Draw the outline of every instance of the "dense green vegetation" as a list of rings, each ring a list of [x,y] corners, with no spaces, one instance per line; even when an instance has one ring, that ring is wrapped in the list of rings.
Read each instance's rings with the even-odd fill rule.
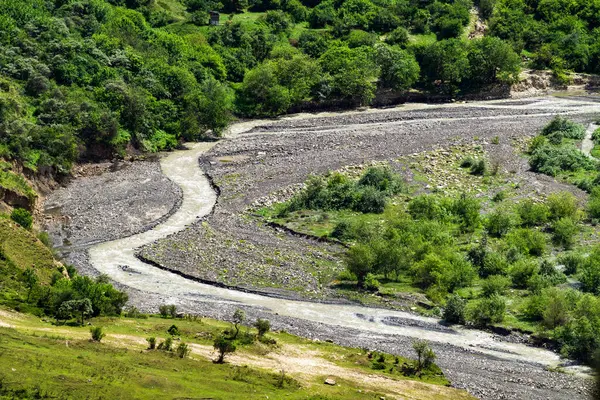
[[[440,307],[446,321],[477,326],[499,325],[530,330],[538,336],[554,340],[565,355],[589,362],[600,346],[600,248],[582,239],[591,233],[600,215],[600,192],[592,178],[588,203],[584,210],[575,196],[568,192],[555,193],[544,199],[509,199],[506,195],[487,200],[469,195],[418,194],[387,168],[369,168],[358,179],[334,173],[325,178],[312,177],[304,188],[290,200],[274,207],[272,217],[286,225],[341,241],[349,246],[344,258],[347,270],[339,279],[356,282],[357,289],[375,292],[383,296],[404,291],[423,292],[433,304]],[[529,153],[532,169],[568,179],[586,173],[597,175],[596,163],[574,146],[584,137],[585,128],[557,116],[534,140]],[[381,192],[370,200],[375,207],[355,207],[352,202],[339,200],[360,198],[361,182],[385,182],[403,190]],[[481,176],[482,183],[498,173],[487,166],[485,159],[468,156],[457,165],[472,176]],[[304,225],[294,225],[309,209],[320,213],[320,217]]]
[[[2,241],[0,248],[0,305],[5,305],[24,312],[29,312],[39,316],[48,316],[63,322],[74,320],[82,325],[87,318],[105,315],[119,315],[127,300],[127,295],[115,289],[108,281],[107,277],[101,276],[95,279],[78,275],[74,267],[61,265],[55,261],[52,251],[29,230],[31,223],[31,215],[22,209],[16,209],[11,218],[18,222],[18,226],[5,216],[0,219],[0,237]]]
[[[180,140],[193,140],[223,131],[234,113],[245,116],[278,115],[306,101],[329,104],[361,105],[370,103],[378,89],[407,90],[414,87],[452,94],[493,82],[514,82],[519,72],[520,59],[507,43],[492,37],[467,42],[460,38],[470,19],[471,1],[406,3],[363,0],[331,1],[227,1],[193,0],[161,2],[150,0],[123,1],[111,0],[37,0],[33,1],[1,0],[0,13],[0,158],[18,161],[30,171],[67,173],[72,163],[80,157],[102,159],[123,154],[133,147],[148,152],[175,148]],[[221,27],[208,26],[208,10],[244,14],[223,16]],[[432,31],[440,41],[426,39]]]

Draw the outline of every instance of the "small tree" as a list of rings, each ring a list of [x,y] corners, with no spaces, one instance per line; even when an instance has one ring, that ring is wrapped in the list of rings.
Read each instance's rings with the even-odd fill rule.
[[[216,337],[213,344],[213,348],[219,352],[219,358],[214,362],[220,364],[224,362],[224,358],[227,353],[231,353],[235,351],[236,347],[233,341],[225,336],[221,334]]]
[[[235,329],[235,333],[232,339],[236,339],[238,335],[239,331],[239,325],[243,323],[246,319],[246,315],[244,311],[240,309],[238,309],[234,312],[233,317],[233,321]]]
[[[436,357],[435,353],[433,351],[426,340],[418,340],[413,343],[413,348],[417,354],[417,373],[427,368],[432,365]]]
[[[172,319],[177,317],[177,306],[175,305],[169,305],[168,308],[168,312]]]
[[[167,318],[169,314],[169,310],[168,305],[160,305],[159,308],[159,312],[161,317],[163,318]]]
[[[465,320],[465,312],[466,300],[457,295],[450,295],[447,300],[446,307],[445,306],[443,317],[446,322],[450,323],[454,323],[463,324]]]
[[[27,301],[29,302],[32,293],[34,289],[37,285],[39,281],[39,279],[34,269],[30,267],[23,272],[23,280],[25,284],[28,289]]]
[[[63,302],[59,308],[56,318],[66,320],[73,317],[74,314],[81,317],[80,323],[83,327],[85,317],[91,315],[93,311],[91,301],[87,298],[79,300],[72,300]]]
[[[98,326],[99,327],[94,327],[90,328],[91,337],[93,341],[98,342],[99,342],[105,337],[105,333],[103,332],[103,328]]]
[[[156,347],[156,338],[154,337],[150,337],[145,340],[148,342],[148,350],[154,350]]]
[[[187,357],[191,351],[188,345],[184,343],[180,343],[177,347],[176,350],[177,356],[182,359]]]
[[[172,337],[167,337],[165,340],[158,345],[158,349],[161,350],[171,352],[173,349],[173,341]]]
[[[178,327],[176,325],[172,325],[168,330],[167,332],[172,336],[179,336],[180,334]]]
[[[254,325],[258,332],[258,338],[261,339],[270,329],[270,321],[265,319],[262,319],[258,318]]]

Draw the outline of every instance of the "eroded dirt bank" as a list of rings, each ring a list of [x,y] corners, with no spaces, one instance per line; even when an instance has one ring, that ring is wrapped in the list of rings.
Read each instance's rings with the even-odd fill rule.
[[[245,210],[257,200],[282,187],[302,182],[311,173],[320,173],[346,165],[378,160],[394,160],[400,156],[454,143],[474,140],[475,136],[487,149],[493,137],[499,136],[500,144],[491,149],[507,168],[524,177],[523,192],[551,192],[565,187],[548,178],[527,172],[526,161],[515,155],[511,141],[533,134],[556,113],[573,113],[572,118],[588,123],[599,108],[586,101],[544,99],[536,101],[487,103],[480,106],[455,106],[408,111],[389,111],[303,119],[288,119],[258,128],[243,136],[222,142],[200,160],[223,192],[213,215],[177,233],[146,248],[142,252],[167,268],[218,281],[232,280],[259,288],[286,274],[300,284],[303,294],[326,295],[326,289],[319,285],[318,273],[320,262],[334,262],[330,254],[336,250],[317,242],[290,237],[259,225],[245,214]],[[496,356],[485,352],[486,345],[498,348],[491,338],[486,337],[469,351],[469,346],[449,345],[437,340],[433,344],[441,365],[456,386],[465,388],[481,398],[514,398],[541,399],[584,398],[589,391],[588,380],[561,374],[549,372],[541,365],[511,358],[509,350]],[[251,296],[235,295],[227,301],[219,301],[220,292],[189,284],[165,273],[161,275],[141,264],[125,270],[114,261],[111,268],[103,269],[130,292],[133,304],[154,312],[157,304],[176,302],[184,309],[224,319],[244,303],[251,304],[256,299]],[[338,316],[333,308],[329,320],[327,308],[320,308],[319,318],[298,312],[292,316],[274,315],[263,309],[245,305],[251,316],[263,315],[272,320],[275,326],[308,337],[334,340],[347,345],[362,346],[409,355],[411,338],[393,333],[400,332],[380,317],[374,330],[369,327],[369,316],[354,330],[347,326],[335,326]],[[92,251],[92,263],[87,263],[88,255],[79,251],[71,253],[71,260],[88,273],[95,273],[94,257],[112,258],[111,253],[103,254],[101,245]],[[142,245],[161,238],[158,225],[157,232],[151,232],[138,242],[134,236],[130,244]],[[423,338],[437,335],[431,322],[429,326],[419,328]],[[110,219],[99,212],[95,216],[100,223],[111,224]],[[105,186],[103,191],[112,191],[112,187]],[[156,283],[147,283],[149,275]],[[130,260],[134,250],[124,258]],[[104,234],[99,227],[98,238]]]

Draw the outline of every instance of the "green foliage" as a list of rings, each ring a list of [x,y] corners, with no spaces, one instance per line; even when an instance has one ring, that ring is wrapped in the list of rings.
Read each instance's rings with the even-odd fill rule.
[[[544,127],[541,133],[542,135],[547,137],[552,144],[560,144],[563,139],[569,139],[582,140],[585,135],[585,127],[560,116],[556,116],[549,124]]]
[[[270,331],[271,327],[270,321],[265,319],[259,319],[261,318],[257,319],[254,325],[257,330],[259,339],[263,337],[264,335]]]
[[[585,259],[580,267],[580,272],[579,276],[582,286],[582,290],[588,292],[600,295],[600,247],[596,246],[592,251],[590,255]]]
[[[511,231],[506,237],[506,241],[508,245],[515,248],[523,255],[540,256],[546,252],[547,247],[546,238],[540,231],[532,229],[521,228]]]
[[[476,326],[483,327],[488,325],[502,322],[505,315],[506,303],[504,298],[496,294],[494,295],[471,302],[467,305],[467,320]]]
[[[178,327],[175,325],[171,325],[167,331],[168,334],[172,336],[180,336],[180,333]]]
[[[413,86],[418,80],[420,72],[420,67],[413,55],[410,53],[397,47],[381,44],[376,47],[376,61],[381,71],[379,81],[380,86],[397,90],[407,90]]]
[[[83,326],[85,317],[91,316],[93,311],[91,301],[87,298],[79,300],[68,300],[61,303],[58,309],[57,314],[57,320],[66,320],[70,319],[74,317],[80,317],[80,325]]]
[[[413,349],[417,356],[417,364],[416,368],[417,372],[419,372],[430,367],[433,363],[436,357],[428,342],[424,340],[418,340],[413,343]]]
[[[595,220],[600,219],[600,188],[594,188],[591,193],[588,200],[587,207],[587,213],[590,219]]]
[[[552,176],[556,176],[562,172],[572,172],[580,170],[595,170],[595,162],[585,155],[578,149],[571,145],[565,145],[558,147],[553,146],[549,144],[545,144],[535,149],[531,154],[530,163],[532,170]]]
[[[176,347],[175,352],[179,358],[183,359],[187,357],[190,354],[191,350],[187,344],[182,342]]]
[[[95,326],[97,327],[91,327],[90,329],[91,337],[92,341],[99,342],[104,338],[106,334],[103,332],[103,328],[99,326]]]
[[[482,282],[482,296],[486,297],[490,297],[494,295],[504,295],[506,290],[511,285],[511,280],[507,277],[500,275],[494,275],[490,276]]]
[[[11,213],[10,217],[14,221],[21,226],[26,229],[31,229],[33,221],[33,218],[30,212],[25,209],[21,208],[15,208]]]
[[[522,225],[527,227],[540,226],[545,224],[548,220],[550,213],[550,211],[547,205],[534,202],[533,200],[525,200],[517,204],[517,212],[520,219]]]
[[[146,340],[148,344],[148,350],[154,350],[156,347],[156,338],[154,337],[148,337]]]
[[[287,111],[291,104],[290,91],[279,83],[276,75],[274,66],[270,64],[263,64],[245,74],[244,80],[238,91],[238,95],[236,99],[238,111],[243,115],[255,117],[260,116],[273,116]]]
[[[168,352],[172,352],[173,350],[173,341],[172,337],[167,337],[165,340],[160,343],[157,347],[158,350],[160,350]]]
[[[515,225],[514,216],[505,210],[498,209],[487,215],[485,221],[485,227],[488,234],[493,237],[501,237],[507,234],[510,229]]]
[[[548,207],[551,219],[572,218],[572,219],[577,218],[578,206],[577,198],[573,194],[569,192],[557,192],[559,193],[554,193],[548,196],[546,203]]]
[[[235,352],[236,348],[235,344],[232,340],[221,334],[216,336],[213,345],[214,349],[218,351],[219,355],[217,360],[215,362],[220,364],[224,362],[224,359],[227,354]]]
[[[480,225],[480,204],[478,200],[466,194],[462,194],[458,199],[456,199],[453,205],[453,211],[457,218],[458,222],[463,230],[466,232],[472,232]]]
[[[555,244],[561,246],[567,250],[572,248],[575,243],[575,237],[579,231],[579,228],[576,222],[572,218],[564,217],[553,222],[552,227],[553,232],[552,237]]]
[[[464,324],[465,320],[465,312],[467,301],[457,295],[453,294],[448,297],[446,302],[446,306],[444,309],[443,317],[446,322],[454,324]]]
[[[566,275],[572,275],[576,274],[584,263],[585,257],[581,253],[575,252],[565,252],[558,255],[557,263],[565,267],[564,271]]]
[[[513,286],[517,288],[525,288],[528,286],[530,279],[539,273],[539,267],[538,263],[532,260],[520,260],[512,265],[509,270],[509,273],[511,277]]]

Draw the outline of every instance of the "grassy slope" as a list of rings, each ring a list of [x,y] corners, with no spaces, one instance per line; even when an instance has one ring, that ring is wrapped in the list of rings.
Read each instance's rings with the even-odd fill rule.
[[[5,216],[0,216],[0,304],[16,307],[27,295],[27,290],[19,280],[20,275],[27,267],[34,267],[36,271],[41,284],[48,284],[51,276],[56,269],[52,252],[30,232],[24,229]]]
[[[101,344],[90,342],[87,328],[56,326],[41,322],[34,317],[0,310],[0,398],[28,398],[35,393],[54,398],[125,398],[129,399],[166,398],[261,399],[325,399],[378,399],[382,396],[397,396],[415,399],[471,399],[465,392],[443,386],[409,380],[398,375],[372,370],[366,354],[360,350],[345,348],[328,343],[316,343],[283,333],[268,334],[279,343],[275,347],[256,344],[240,347],[224,366],[211,363],[212,356],[211,336],[229,325],[213,320],[191,321],[181,320],[173,321],[152,317],[148,319],[96,319],[93,324],[104,326],[108,334]],[[190,359],[181,359],[162,351],[145,351],[145,338],[149,336],[165,337],[167,328],[175,322],[182,333],[182,340],[190,345],[192,352]],[[333,376],[339,385],[333,386],[324,385],[323,380],[329,376]],[[283,387],[279,385],[282,367],[286,372]],[[443,378],[429,377],[432,381],[444,382]],[[388,356],[389,364],[393,363],[392,357]]]

